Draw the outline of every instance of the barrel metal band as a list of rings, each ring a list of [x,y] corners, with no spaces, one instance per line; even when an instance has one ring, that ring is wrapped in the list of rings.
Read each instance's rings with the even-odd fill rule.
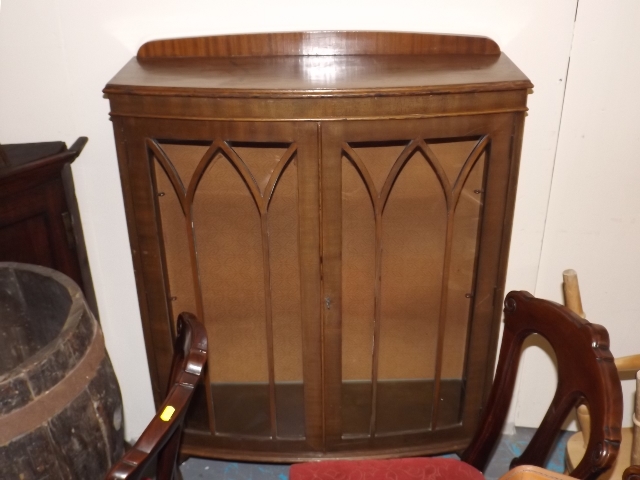
[[[99,366],[105,356],[104,340],[100,329],[96,326],[93,338],[84,356],[79,360],[77,364],[62,380],[49,390],[36,398],[28,404],[5,415],[0,417],[0,447],[5,445],[14,439],[28,433],[45,424],[50,419],[59,413],[81,393],[86,388],[90,381],[96,374]]]

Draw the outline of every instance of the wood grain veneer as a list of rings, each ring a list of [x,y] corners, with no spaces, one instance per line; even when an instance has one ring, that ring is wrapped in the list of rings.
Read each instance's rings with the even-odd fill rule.
[[[114,127],[152,383],[158,402],[168,379],[177,312],[194,311],[208,329],[210,351],[206,385],[195,396],[182,453],[248,460],[297,461],[306,458],[381,457],[460,450],[469,443],[488,393],[496,348],[526,99],[531,83],[489,38],[384,32],[301,32],[150,41],[106,86]]]
[[[145,43],[138,51],[138,58],[223,57],[251,56],[258,57],[278,56],[357,55],[407,55],[458,54],[495,55],[501,53],[498,45],[488,37],[439,34],[423,34],[395,32],[341,31],[314,31],[310,32],[293,32],[216,36],[158,40]]]

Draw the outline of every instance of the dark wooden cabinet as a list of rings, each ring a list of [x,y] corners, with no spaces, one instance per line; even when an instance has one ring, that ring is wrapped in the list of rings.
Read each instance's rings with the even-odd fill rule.
[[[81,287],[91,310],[98,316],[97,304],[92,281],[71,171],[71,163],[78,157],[87,141],[87,137],[81,137],[68,149],[64,142],[49,142],[0,145],[0,260],[34,264],[55,269],[67,275]]]
[[[414,455],[460,450],[470,442],[491,383],[498,334],[527,93],[532,84],[488,38],[443,35],[359,32],[315,32],[227,36],[159,41],[147,43],[105,88],[111,107],[149,364],[156,402],[162,398],[169,373],[176,318],[181,311],[192,311],[205,323],[210,341],[207,380],[194,401],[183,446],[184,454],[249,460],[290,461],[312,458]]]

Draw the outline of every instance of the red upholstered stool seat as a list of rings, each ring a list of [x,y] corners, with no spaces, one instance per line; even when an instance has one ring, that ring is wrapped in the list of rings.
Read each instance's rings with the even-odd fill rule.
[[[337,461],[315,462],[296,464],[291,467],[288,480],[484,480],[482,473],[466,463],[458,460],[443,458],[405,458],[388,460]]]

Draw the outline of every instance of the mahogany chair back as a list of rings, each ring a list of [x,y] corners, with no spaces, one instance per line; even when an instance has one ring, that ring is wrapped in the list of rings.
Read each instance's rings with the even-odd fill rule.
[[[195,389],[202,376],[207,357],[207,337],[205,328],[192,314],[182,313],[178,318],[177,330],[178,334],[174,346],[173,365],[166,398],[157,413],[133,447],[115,464],[107,475],[106,480],[136,480],[147,478],[147,471],[155,468],[157,480],[172,480],[179,477],[177,462],[178,451],[186,413]]]
[[[337,474],[345,478],[359,478],[366,475],[369,480],[386,480],[392,476],[397,480],[413,480],[417,478],[483,478],[482,474],[499,439],[511,400],[524,340],[535,332],[547,339],[556,354],[558,367],[558,386],[550,406],[540,426],[522,455],[512,461],[511,468],[521,465],[543,466],[561,430],[562,422],[577,404],[586,403],[592,413],[592,427],[584,458],[570,474],[574,478],[594,480],[614,463],[619,449],[622,412],[622,397],[620,381],[609,347],[608,333],[604,327],[589,322],[562,305],[536,298],[526,292],[510,292],[505,299],[505,324],[498,366],[488,401],[474,438],[461,457],[467,468],[450,459],[428,458],[358,461],[312,462],[291,466],[289,480],[302,480],[335,479]],[[510,471],[503,479],[568,478],[565,476],[549,476],[543,468],[525,467]],[[630,475],[627,480],[640,480]]]
[[[626,469],[623,474],[623,480],[640,480],[640,465],[632,465]]]
[[[483,470],[498,439],[505,420],[513,391],[523,342],[530,334],[537,333],[547,339],[556,354],[558,367],[558,386],[550,406],[538,430],[521,456],[513,460],[511,467],[519,465],[543,465],[567,415],[580,403],[586,403],[591,413],[591,429],[589,441],[583,459],[570,474],[576,478],[595,479],[615,461],[621,439],[622,399],[621,387],[613,357],[609,350],[609,337],[605,328],[587,321],[563,306],[546,300],[538,299],[526,292],[510,292],[505,299],[505,324],[499,360],[494,382],[483,418],[474,438],[461,459],[479,470]]]

